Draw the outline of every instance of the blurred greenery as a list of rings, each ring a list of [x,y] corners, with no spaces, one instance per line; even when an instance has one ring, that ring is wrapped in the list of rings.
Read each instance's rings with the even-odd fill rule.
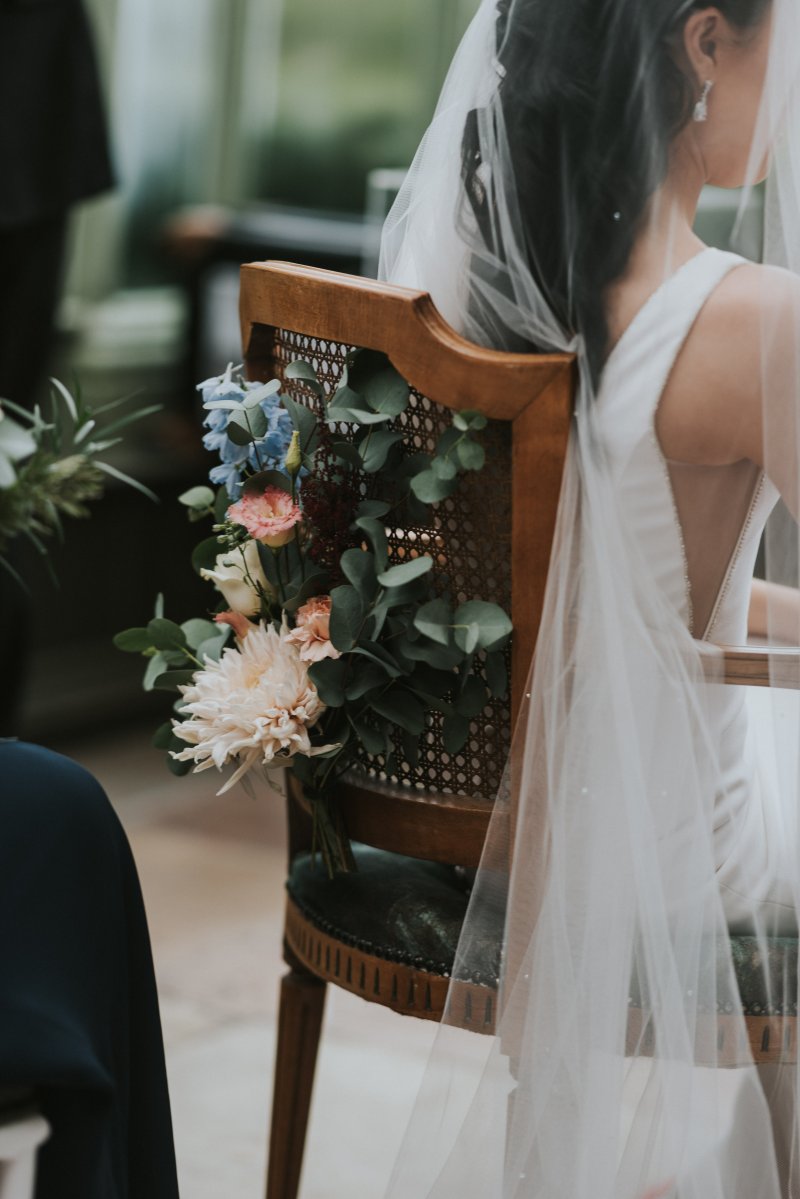
[[[284,12],[278,88],[278,110],[274,130],[268,141],[262,196],[274,201],[354,211],[363,210],[366,175],[372,167],[407,167],[430,119],[448,63],[472,7],[463,0],[406,0],[392,5],[371,0],[343,0],[323,6],[318,0],[292,0]]]

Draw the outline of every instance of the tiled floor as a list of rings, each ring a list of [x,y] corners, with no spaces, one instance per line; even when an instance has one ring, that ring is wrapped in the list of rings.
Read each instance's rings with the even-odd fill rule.
[[[165,1034],[182,1199],[258,1199],[262,1195],[280,960],[284,865],[282,800],[265,789],[255,803],[239,791],[216,798],[217,775],[175,779],[166,769],[161,754],[150,749],[147,729],[137,729],[115,736],[57,746],[92,770],[107,789],[128,831],[138,863],[151,928]],[[419,1082],[435,1029],[425,1022],[402,1018],[332,988],[329,997],[300,1199],[381,1199]]]

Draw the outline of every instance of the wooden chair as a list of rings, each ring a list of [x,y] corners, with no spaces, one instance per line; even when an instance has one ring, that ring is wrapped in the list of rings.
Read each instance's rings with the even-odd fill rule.
[[[282,378],[287,364],[298,358],[308,358],[331,389],[337,383],[347,350],[355,346],[384,351],[413,389],[413,403],[403,422],[417,449],[429,450],[450,419],[447,409],[480,408],[491,420],[485,435],[487,466],[479,475],[467,475],[455,498],[440,505],[431,529],[390,530],[390,552],[401,561],[410,542],[440,549],[454,597],[480,596],[510,607],[514,626],[510,703],[495,701],[475,724],[463,754],[447,755],[436,717],[418,767],[401,760],[392,778],[367,759],[340,790],[339,799],[358,862],[358,872],[330,880],[310,860],[310,815],[296,787],[288,788],[289,870],[284,949],[289,971],[282,982],[266,1199],[296,1199],[326,990],[329,982],[402,1014],[439,1021],[444,1009],[457,940],[467,906],[468,890],[456,867],[477,866],[537,637],[571,419],[574,365],[570,356],[504,354],[463,341],[441,318],[426,293],[282,262],[244,265],[241,278],[241,319],[246,366],[252,379]],[[500,929],[488,930],[481,969],[458,986],[448,1018],[478,1032],[494,1032]],[[788,999],[785,1012],[747,1014],[755,1059],[766,1062],[796,1046],[796,1009]],[[776,667],[776,656],[744,648],[724,652],[726,682],[764,685]],[[634,1003],[629,1038],[632,1052],[653,1051]],[[782,668],[788,685],[797,685],[797,656]],[[312,406],[317,400],[292,381],[293,395]],[[742,938],[740,957],[745,966],[753,949]],[[786,946],[776,943],[776,961],[786,962]],[[759,996],[744,1003],[758,1009]]]
[[[446,755],[436,720],[418,769],[402,761],[395,779],[387,779],[368,764],[340,792],[347,831],[355,843],[359,872],[330,882],[310,865],[310,825],[301,796],[292,790],[289,802],[290,866],[284,952],[290,971],[282,985],[268,1186],[269,1199],[293,1199],[297,1192],[326,983],[330,982],[403,1013],[438,1021],[444,1007],[454,946],[466,908],[467,888],[451,867],[476,867],[508,752],[513,715],[518,708],[538,628],[570,422],[573,366],[569,356],[506,355],[467,344],[442,321],[427,294],[305,267],[270,263],[243,266],[241,289],[242,341],[251,378],[281,377],[289,361],[309,358],[330,386],[340,377],[345,350],[354,346],[384,351],[416,392],[405,423],[417,449],[430,449],[451,418],[448,409],[479,408],[493,419],[484,437],[488,463],[479,475],[467,475],[455,498],[439,506],[435,528],[393,531],[389,543],[395,558],[401,559],[410,540],[442,549],[453,597],[480,597],[510,607],[515,626],[511,703],[495,701],[461,755]],[[486,977],[463,993],[465,1023],[488,1030],[494,1023],[494,964],[488,963]]]

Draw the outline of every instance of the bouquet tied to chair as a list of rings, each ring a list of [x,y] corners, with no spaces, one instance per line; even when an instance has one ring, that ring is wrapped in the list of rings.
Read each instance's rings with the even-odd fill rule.
[[[199,385],[206,411],[204,445],[221,456],[206,485],[193,488],[180,497],[193,521],[211,520],[212,532],[193,552],[193,566],[221,595],[215,612],[179,624],[165,618],[161,598],[149,624],[117,634],[118,648],[148,657],[144,687],[179,691],[174,718],[159,729],[154,744],[167,750],[174,773],[232,768],[220,794],[239,782],[251,790],[253,774],[287,768],[298,781],[314,815],[314,845],[330,873],[351,869],[353,860],[335,801],[336,783],[359,762],[391,779],[398,754],[414,765],[428,736],[432,712],[440,712],[446,752],[458,754],[490,696],[505,694],[511,620],[498,605],[447,594],[440,568],[448,550],[433,528],[430,506],[454,493],[461,473],[482,468],[486,456],[478,436],[487,419],[477,411],[458,411],[430,454],[414,452],[396,423],[411,401],[409,387],[383,354],[364,350],[351,352],[337,389],[328,397],[311,364],[299,359],[287,367],[285,384],[249,382],[234,368]],[[391,554],[386,529],[394,530],[397,549]]]

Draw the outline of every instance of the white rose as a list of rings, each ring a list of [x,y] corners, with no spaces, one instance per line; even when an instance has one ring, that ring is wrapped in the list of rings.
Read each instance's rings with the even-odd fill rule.
[[[260,600],[254,584],[260,584],[269,595],[272,590],[267,581],[262,569],[258,553],[258,547],[256,541],[248,540],[243,547],[220,554],[217,558],[213,570],[201,569],[200,573],[203,578],[212,582],[223,595],[231,610],[246,616],[252,616],[260,611]]]

